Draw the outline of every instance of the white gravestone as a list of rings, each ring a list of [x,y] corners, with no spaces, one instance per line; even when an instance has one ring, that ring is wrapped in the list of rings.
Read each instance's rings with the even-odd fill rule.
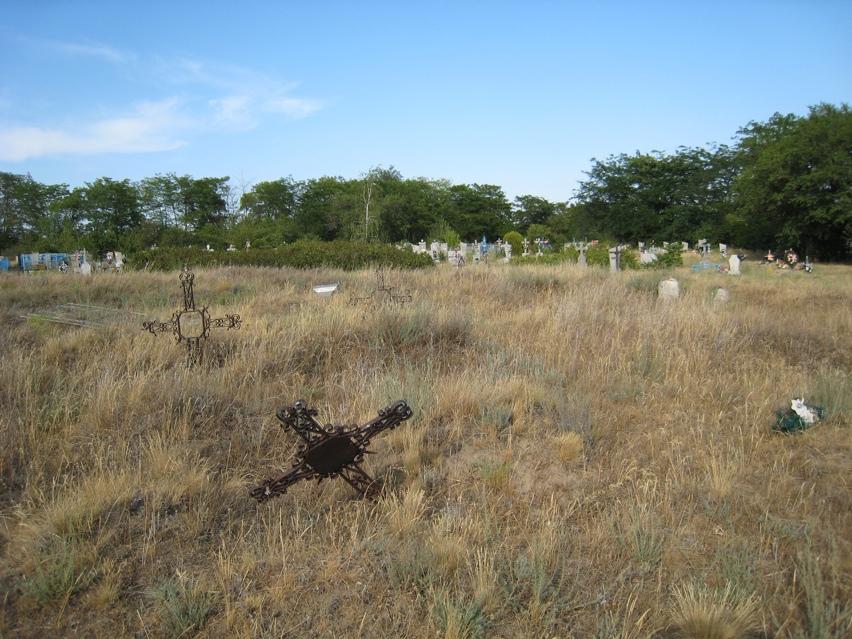
[[[740,275],[740,266],[741,260],[737,255],[733,255],[729,257],[729,274],[734,275]]]
[[[651,252],[642,251],[640,254],[640,264],[650,264],[657,261],[657,255]]]
[[[717,288],[714,297],[714,302],[717,304],[723,304],[728,302],[730,298],[730,295],[728,290],[724,288]]]
[[[665,300],[674,299],[678,299],[680,292],[678,281],[674,278],[668,278],[661,281],[658,286],[658,297]]]
[[[620,252],[618,247],[614,247],[609,249],[609,256],[610,272],[618,272],[620,269]]]
[[[92,266],[87,262],[83,262],[79,268],[79,273],[84,276],[91,276],[92,272]]]
[[[579,248],[578,265],[582,267],[587,267],[587,259],[586,255],[587,247],[583,246]]]

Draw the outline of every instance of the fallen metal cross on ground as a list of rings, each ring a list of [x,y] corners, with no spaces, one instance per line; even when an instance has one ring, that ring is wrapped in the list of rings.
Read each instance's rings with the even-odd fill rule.
[[[376,273],[377,280],[376,287],[367,297],[350,297],[349,305],[357,305],[362,302],[367,303],[374,302],[379,303],[388,301],[401,304],[412,301],[412,295],[407,291],[398,294],[395,287],[390,287],[385,284],[384,273],[380,268]]]
[[[370,453],[367,449],[372,437],[386,430],[393,429],[412,416],[412,409],[402,400],[380,410],[377,417],[363,426],[346,427],[329,425],[324,426],[316,419],[317,411],[308,407],[303,399],[290,406],[279,410],[276,414],[283,428],[291,427],[304,442],[299,448],[290,470],[277,478],[269,479],[250,491],[251,496],[261,502],[286,492],[288,487],[299,481],[315,479],[319,482],[326,478],[340,477],[358,491],[362,498],[374,497],[378,492],[378,484],[360,466],[365,454]]]
[[[190,368],[201,361],[203,354],[203,341],[208,337],[211,328],[238,329],[242,322],[238,314],[227,314],[222,318],[211,319],[206,306],[196,310],[193,289],[194,275],[186,266],[180,274],[180,280],[183,291],[184,308],[175,312],[170,320],[166,322],[151,321],[143,322],[143,329],[148,331],[155,336],[159,333],[172,332],[177,342],[187,341],[187,367]]]
[[[20,316],[25,319],[39,320],[72,326],[88,328],[101,328],[110,323],[121,321],[131,315],[142,316],[143,314],[124,309],[105,307],[90,304],[76,303],[68,303],[62,304],[51,309]]]

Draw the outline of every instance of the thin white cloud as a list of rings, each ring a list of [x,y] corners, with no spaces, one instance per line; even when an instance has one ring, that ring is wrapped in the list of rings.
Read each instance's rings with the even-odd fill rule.
[[[186,128],[189,122],[179,113],[180,102],[173,98],[161,101],[141,103],[129,115],[101,120],[80,128],[73,127],[67,128],[13,127],[0,129],[0,160],[12,162],[47,156],[88,155],[111,153],[146,153],[173,150],[186,144],[175,135]]]
[[[0,160],[17,162],[39,157],[92,155],[114,153],[146,153],[172,150],[185,145],[190,137],[217,132],[246,131],[259,128],[281,118],[295,120],[308,118],[325,107],[323,100],[296,95],[297,83],[283,83],[272,76],[234,65],[221,65],[187,58],[146,60],[103,44],[28,39],[31,44],[73,56],[86,56],[114,64],[122,64],[139,74],[179,88],[181,100],[175,98],[139,103],[120,116],[79,121],[68,125],[49,125],[31,120],[27,111],[5,100],[0,88],[0,109],[17,115],[16,122],[8,119],[0,124]],[[96,92],[83,90],[79,96],[96,96]]]
[[[323,100],[293,95],[299,84],[294,82],[284,83],[269,75],[235,65],[217,65],[189,58],[179,58],[171,61],[159,60],[157,66],[158,72],[167,82],[178,85],[194,84],[219,92],[226,92],[225,96],[208,100],[214,110],[219,123],[233,125],[243,129],[260,125],[260,113],[280,114],[292,119],[302,119],[310,116],[324,108],[326,104]]]
[[[267,100],[262,107],[266,112],[280,113],[292,118],[297,119],[305,118],[324,108],[324,104],[321,100],[303,98],[287,97],[278,97]]]
[[[19,41],[36,48],[52,50],[67,56],[96,58],[114,64],[120,64],[134,61],[138,58],[135,53],[118,49],[104,43],[89,41],[79,42],[44,39],[25,36],[18,36]]]
[[[216,123],[225,127],[238,130],[248,130],[256,127],[259,123],[252,113],[253,101],[250,96],[242,95],[232,95],[222,98],[212,99],[207,102],[213,111],[213,116]]]

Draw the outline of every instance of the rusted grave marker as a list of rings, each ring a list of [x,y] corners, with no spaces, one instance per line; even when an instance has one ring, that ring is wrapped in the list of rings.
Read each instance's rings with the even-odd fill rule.
[[[390,287],[385,284],[384,270],[379,269],[375,272],[377,280],[375,289],[366,297],[350,297],[349,305],[355,306],[363,303],[374,306],[388,302],[396,303],[400,305],[412,301],[412,297],[409,291],[396,292],[396,287]]]
[[[376,418],[362,426],[345,426],[323,425],[316,419],[317,411],[308,407],[304,400],[300,400],[291,406],[278,410],[276,416],[282,423],[282,428],[291,428],[303,441],[297,451],[290,470],[276,478],[269,479],[250,491],[251,496],[261,502],[286,492],[288,487],[302,480],[315,479],[319,482],[326,478],[340,477],[354,488],[362,498],[375,497],[380,487],[361,467],[364,455],[370,453],[368,449],[371,438],[384,431],[393,429],[412,416],[412,411],[405,401],[401,400],[380,410]]]
[[[191,368],[202,360],[203,352],[203,340],[207,340],[211,328],[239,329],[242,322],[238,314],[227,314],[223,317],[211,319],[207,307],[196,308],[193,290],[194,274],[185,266],[179,277],[182,287],[184,308],[174,312],[171,319],[165,322],[153,321],[143,322],[143,329],[148,331],[155,336],[159,333],[172,332],[177,342],[187,341],[187,368]]]

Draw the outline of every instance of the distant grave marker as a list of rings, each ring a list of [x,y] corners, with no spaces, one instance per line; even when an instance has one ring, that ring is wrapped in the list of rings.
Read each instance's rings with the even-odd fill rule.
[[[678,280],[674,278],[668,278],[661,281],[658,286],[658,298],[665,300],[669,300],[678,299],[680,295],[680,289]]]
[[[317,411],[308,407],[303,399],[290,406],[279,410],[276,414],[284,429],[291,428],[303,441],[292,463],[292,469],[276,478],[269,479],[250,491],[251,496],[261,502],[285,493],[288,487],[300,481],[314,479],[319,482],[326,478],[340,477],[354,488],[362,498],[373,497],[378,493],[377,482],[360,467],[365,455],[371,452],[368,448],[371,438],[384,431],[393,429],[412,416],[412,411],[405,401],[401,400],[379,411],[377,417],[363,426],[324,426],[316,419]]]
[[[312,288],[313,292],[320,296],[330,296],[335,294],[339,286],[339,282],[334,282],[334,283],[315,285]]]
[[[149,321],[143,322],[143,329],[148,331],[155,336],[159,333],[172,332],[177,342],[187,341],[187,356],[186,367],[191,368],[202,360],[203,353],[203,340],[207,339],[211,328],[239,329],[242,322],[238,314],[227,314],[221,318],[211,319],[207,307],[196,309],[193,290],[194,274],[186,266],[179,276],[183,292],[184,308],[174,312],[171,319],[167,322]]]
[[[400,292],[396,292],[396,287],[390,287],[385,284],[384,270],[380,269],[376,271],[376,286],[370,294],[364,297],[350,297],[349,305],[355,306],[361,304],[378,304],[390,302],[400,304],[404,304],[412,301],[412,296],[408,291]]]
[[[740,256],[736,254],[729,257],[729,274],[734,275],[740,275],[740,267],[742,259]]]
[[[717,288],[715,291],[713,301],[717,304],[721,305],[727,303],[730,299],[730,294],[728,290],[724,288]]]
[[[610,272],[619,272],[621,267],[621,256],[622,252],[626,247],[620,245],[608,249]]]

